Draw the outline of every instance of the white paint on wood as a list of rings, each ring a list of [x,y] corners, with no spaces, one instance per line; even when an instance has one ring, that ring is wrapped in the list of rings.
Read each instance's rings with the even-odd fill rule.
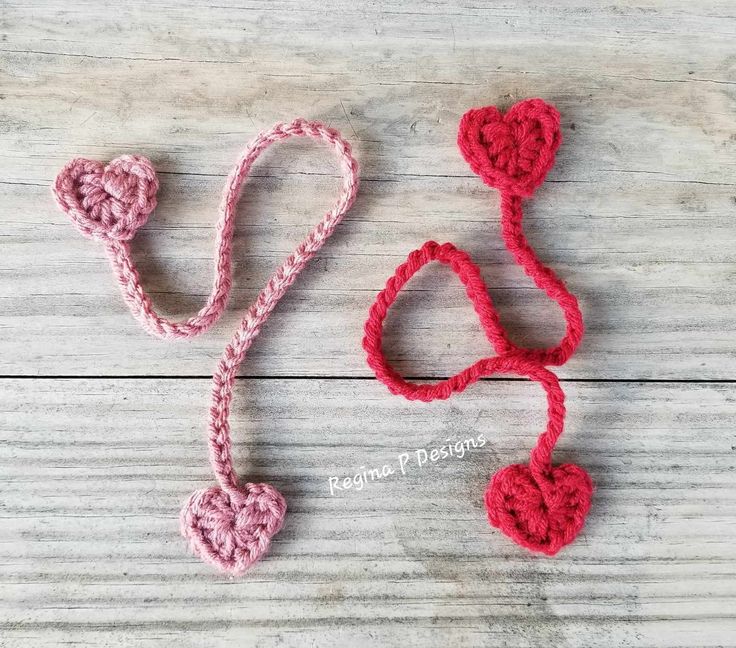
[[[165,636],[193,647],[209,636],[213,645],[296,646],[303,635],[324,646],[342,639],[352,646],[422,642],[429,646],[508,644],[536,645],[555,638],[566,645],[731,645],[736,591],[736,474],[733,469],[736,388],[731,384],[568,383],[569,426],[556,454],[556,461],[576,461],[590,471],[597,487],[593,509],[580,539],[553,559],[529,555],[487,525],[481,495],[492,472],[511,462],[523,461],[544,421],[544,399],[538,387],[527,382],[485,381],[453,400],[425,405],[387,396],[382,385],[366,380],[239,380],[233,418],[238,469],[248,478],[269,480],[286,495],[289,507],[286,526],[275,540],[270,556],[242,579],[230,581],[188,555],[178,534],[177,511],[190,491],[211,483],[203,428],[209,389],[208,380],[24,380],[4,380],[0,392],[0,488],[3,492],[0,529],[1,633],[8,646],[55,645],[60,633],[82,645],[153,646]],[[448,459],[368,484],[363,490],[330,495],[328,479],[396,461],[399,454],[481,434],[490,442],[460,459]]]
[[[92,361],[97,375],[207,375],[244,307],[273,269],[329,204],[336,189],[332,161],[310,147],[289,145],[266,156],[246,190],[238,223],[236,292],[230,316],[218,331],[191,345],[164,346],[140,333],[124,308],[99,249],[79,237],[53,205],[48,187],[58,169],[74,154],[106,159],[121,153],[141,152],[151,157],[162,173],[162,204],[134,246],[147,285],[162,308],[182,317],[197,310],[209,288],[215,210],[224,177],[245,143],[261,128],[299,114],[328,121],[353,141],[364,171],[361,196],[346,223],[277,313],[272,329],[255,347],[247,371],[253,375],[367,375],[358,339],[367,308],[394,266],[427,238],[450,240],[468,249],[483,267],[508,324],[524,343],[553,343],[560,329],[559,315],[515,267],[499,241],[496,197],[468,169],[453,144],[458,118],[467,107],[539,95],[555,102],[563,114],[564,143],[549,181],[527,207],[529,239],[581,297],[589,332],[579,354],[560,373],[568,377],[727,379],[735,375],[733,291],[736,229],[734,20],[727,3],[656,3],[648,9],[614,6],[454,4],[403,3],[397,8],[339,2],[329,7],[290,2],[208,7],[195,2],[180,10],[154,2],[124,4],[46,2],[41,8],[6,2],[4,13],[0,202],[3,206],[3,281],[0,285],[0,371],[5,374],[85,375]],[[441,286],[433,311],[411,307],[426,297],[416,292],[401,311],[402,333],[394,356],[408,374],[444,375],[459,365],[458,356],[476,357],[481,343],[459,288]],[[324,343],[303,349],[318,330],[327,333]],[[417,291],[432,286],[427,278],[412,285]]]
[[[0,375],[20,377],[0,381],[0,647],[93,646],[444,646],[736,646],[734,426],[736,226],[736,19],[731,1],[630,3],[357,2],[198,2],[0,1]],[[552,344],[562,332],[559,314],[517,269],[500,243],[495,197],[468,169],[453,144],[458,117],[471,105],[510,104],[529,95],[553,101],[562,112],[564,143],[548,181],[526,207],[528,238],[580,297],[588,330],[580,351],[559,373],[565,382],[571,416],[558,458],[584,464],[599,486],[590,520],[581,539],[554,560],[529,556],[486,524],[479,495],[493,469],[525,457],[542,423],[543,400],[536,385],[491,380],[446,403],[411,404],[389,396],[369,375],[360,346],[362,324],[375,293],[406,254],[429,238],[454,241],[479,261],[506,326],[525,344]],[[197,310],[209,289],[215,210],[225,176],[245,143],[261,128],[298,115],[327,121],[352,141],[363,168],[361,195],[341,228],[285,299],[253,348],[238,385],[233,419],[239,465],[250,477],[270,479],[289,497],[290,515],[269,559],[242,581],[224,579],[185,554],[177,532],[177,508],[192,489],[210,483],[203,429],[211,372],[241,313],[271,272],[330,203],[338,185],[332,160],[310,146],[288,143],[260,160],[238,211],[235,288],[230,310],[217,329],[190,343],[166,344],[145,336],[125,309],[100,248],[78,236],[52,204],[49,186],[59,168],[75,154],[104,159],[135,151],[151,157],[161,174],[160,206],[133,246],[146,286],[164,311],[181,317]],[[387,325],[387,348],[402,373],[445,376],[488,351],[470,307],[450,273],[430,267],[411,283]],[[491,445],[466,457],[334,498],[327,493],[327,477],[396,458],[398,452],[486,431]]]

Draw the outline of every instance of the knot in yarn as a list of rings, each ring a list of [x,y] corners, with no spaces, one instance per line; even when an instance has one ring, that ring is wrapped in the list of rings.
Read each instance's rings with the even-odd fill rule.
[[[591,478],[585,470],[574,464],[562,464],[554,467],[546,474],[536,475],[528,465],[514,464],[499,470],[491,479],[484,498],[489,522],[518,544],[531,550],[553,555],[576,538],[583,526],[590,507],[594,488]]]
[[[479,175],[486,184],[513,195],[529,197],[544,180],[547,173],[554,164],[555,154],[561,142],[560,117],[556,108],[540,99],[527,99],[516,104],[504,115],[494,106],[472,109],[464,114],[459,125],[458,145],[463,156],[474,172]]]
[[[58,205],[69,217],[82,234],[89,238],[105,242],[131,240],[139,228],[144,225],[157,203],[156,196],[159,186],[155,171],[150,161],[142,156],[130,156],[126,155],[115,159],[105,166],[99,162],[82,158],[73,159],[58,174],[53,186],[53,192]]]
[[[266,553],[273,537],[282,527],[286,511],[286,500],[276,489],[266,483],[247,483],[240,489],[227,492],[218,486],[194,492],[183,507],[180,518],[181,532],[188,541],[192,551],[204,561],[234,575],[242,574]]]

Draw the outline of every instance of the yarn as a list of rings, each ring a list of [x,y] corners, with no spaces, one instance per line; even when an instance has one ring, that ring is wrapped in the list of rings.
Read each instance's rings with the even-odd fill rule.
[[[430,241],[411,253],[388,280],[370,308],[363,341],[369,366],[391,392],[411,400],[429,401],[448,398],[482,378],[495,374],[516,374],[541,384],[547,393],[549,422],[531,452],[529,465],[513,465],[498,471],[491,479],[484,497],[489,523],[523,547],[552,555],[574,540],[582,528],[591,503],[593,485],[588,473],[574,464],[552,465],[552,451],[564,428],[564,394],[555,375],[545,367],[563,365],[578,347],[585,329],[577,300],[553,271],[541,262],[525,237],[522,226],[522,198],[531,196],[554,163],[554,155],[561,142],[558,110],[540,99],[531,99],[517,103],[504,116],[493,106],[468,111],[461,119],[458,136],[458,147],[471,168],[487,185],[499,189],[503,240],[506,246],[533,282],[560,306],[566,322],[566,334],[556,346],[546,349],[525,349],[513,343],[501,323],[478,267],[465,252],[448,243],[440,244]],[[434,260],[446,265],[459,277],[478,316],[483,330],[496,355],[481,359],[450,377],[433,383],[418,384],[406,380],[392,367],[383,353],[382,340],[384,321],[399,292],[417,271]]]
[[[330,213],[346,212],[357,188],[357,164],[351,155],[348,143],[336,131],[316,122],[297,119],[289,124],[277,124],[252,140],[227,178],[221,201],[219,218],[216,227],[215,262],[213,286],[205,304],[196,315],[180,322],[173,321],[159,315],[142,285],[132,257],[129,242],[156,206],[156,193],[159,185],[152,163],[143,156],[121,156],[105,166],[99,162],[78,158],[71,161],[60,171],[52,187],[56,201],[84,236],[103,242],[124,298],[134,316],[149,333],[161,338],[191,338],[203,333],[219,320],[226,308],[232,286],[232,246],[236,208],[242,185],[256,159],[273,143],[294,136],[322,140],[334,149],[340,161],[343,181],[340,197]],[[331,221],[327,219],[318,228],[317,238],[328,237],[327,229]]]
[[[530,197],[542,182],[554,164],[555,154],[561,143],[560,116],[556,108],[540,99],[529,99],[515,104],[504,115],[494,106],[472,109],[465,113],[461,119],[457,141],[461,153],[472,169],[488,185],[510,195]]]
[[[83,235],[89,238],[111,244],[115,241],[127,241],[132,239],[138,229],[145,224],[149,215],[157,205],[156,195],[159,185],[155,170],[146,157],[125,155],[114,160],[106,166],[99,162],[80,158],[70,161],[57,176],[53,188],[54,194],[61,209],[66,212]]]
[[[246,313],[224,352],[213,375],[212,400],[209,412],[208,437],[211,464],[219,485],[193,493],[183,507],[180,518],[181,531],[193,552],[203,560],[232,575],[241,574],[267,553],[272,537],[282,528],[287,505],[282,495],[270,485],[261,483],[241,483],[233,467],[229,416],[235,378],[247,351],[278,302],[302,270],[330,236],[354,201],[358,187],[358,165],[352,154],[350,145],[334,130],[320,123],[297,119],[288,124],[277,124],[251,141],[228,177],[223,194],[217,228],[214,284],[205,305],[196,315],[182,322],[175,322],[158,315],[143,287],[131,256],[129,241],[155,207],[158,184],[152,164],[141,156],[126,156],[115,159],[107,165],[83,159],[73,160],[62,169],[52,187],[57,203],[85,236],[103,242],[126,301],[133,315],[149,333],[162,338],[191,338],[202,333],[218,320],[225,309],[232,285],[232,244],[236,207],[242,186],[258,156],[273,143],[291,137],[306,137],[326,143],[337,155],[344,181],[336,203],[273,274]]]

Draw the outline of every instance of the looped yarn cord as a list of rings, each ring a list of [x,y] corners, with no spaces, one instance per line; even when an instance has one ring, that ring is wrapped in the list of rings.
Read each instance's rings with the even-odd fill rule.
[[[202,333],[219,319],[225,309],[232,282],[232,244],[236,206],[242,185],[259,155],[273,143],[291,137],[306,137],[326,143],[337,154],[341,167],[343,184],[337,201],[305,239],[271,276],[247,312],[226,348],[213,376],[212,402],[209,413],[209,438],[210,460],[219,485],[193,493],[184,506],[181,515],[181,530],[194,552],[204,560],[233,575],[241,574],[265,554],[273,536],[281,529],[286,511],[285,499],[277,490],[268,484],[240,482],[233,466],[229,416],[236,374],[249,348],[278,302],[301,271],[331,235],[355,200],[358,187],[358,165],[352,154],[350,145],[334,130],[320,123],[297,119],[288,124],[279,123],[252,140],[228,177],[223,195],[217,229],[214,284],[207,302],[197,315],[182,322],[173,322],[157,314],[142,286],[130,254],[129,240],[155,207],[155,195],[158,184],[152,165],[145,158],[126,156],[114,160],[106,166],[89,160],[77,159],[64,166],[53,186],[57,203],[84,235],[104,243],[125,299],[134,315],[147,331],[161,338],[190,338]]]
[[[118,158],[106,166],[96,161],[78,158],[68,163],[57,176],[53,188],[58,205],[66,212],[84,236],[105,242],[128,241],[145,222],[158,203],[156,197],[159,185],[155,171],[149,160],[143,156],[125,156]]]
[[[351,155],[349,145],[336,131],[316,122],[297,119],[288,124],[277,124],[251,141],[227,179],[222,198],[216,232],[214,280],[211,292],[205,304],[196,315],[180,322],[173,321],[159,315],[141,284],[140,277],[132,259],[129,241],[156,206],[156,195],[159,185],[152,163],[143,156],[122,156],[106,165],[79,157],[68,163],[57,176],[53,189],[57,203],[84,235],[103,242],[125,299],[133,315],[149,333],[161,338],[190,338],[201,334],[218,321],[226,308],[232,285],[232,246],[236,208],[242,185],[256,159],[273,143],[291,137],[307,137],[325,142],[337,153],[344,181],[340,196],[331,213],[346,212],[357,191],[357,164]],[[329,219],[319,225],[322,234],[315,232],[316,238],[325,234]]]
[[[522,226],[522,198],[531,196],[554,163],[554,155],[560,144],[559,115],[554,107],[538,98],[516,103],[505,115],[492,106],[469,110],[461,119],[458,136],[458,146],[474,172],[487,184],[499,190],[503,239],[506,246],[534,283],[559,305],[566,321],[566,333],[558,345],[547,349],[526,349],[513,344],[501,323],[478,267],[465,252],[448,243],[427,242],[398,267],[370,308],[363,343],[369,366],[390,391],[411,400],[429,401],[446,398],[484,377],[497,373],[520,375],[540,383],[546,391],[548,400],[548,426],[532,450],[529,465],[510,465],[494,474],[484,497],[490,523],[519,544],[531,550],[553,555],[577,536],[589,511],[593,490],[592,480],[583,469],[572,464],[553,466],[551,460],[552,451],[564,427],[564,395],[557,379],[545,366],[564,364],[578,347],[585,329],[577,300],[553,271],[542,263],[526,239]],[[497,356],[481,359],[447,379],[432,383],[419,384],[406,381],[389,363],[382,349],[383,325],[389,310],[401,290],[417,271],[433,260],[445,264],[460,278],[479,318],[485,334]]]

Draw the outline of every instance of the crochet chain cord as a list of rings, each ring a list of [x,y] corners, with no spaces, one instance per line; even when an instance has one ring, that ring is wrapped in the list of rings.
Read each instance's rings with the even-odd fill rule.
[[[532,453],[530,466],[537,479],[552,468],[552,450],[563,430],[565,417],[564,394],[555,375],[543,365],[564,364],[575,350],[583,333],[582,317],[576,299],[550,269],[543,265],[527,242],[521,230],[521,208],[517,209],[502,209],[504,240],[517,259],[537,285],[560,304],[567,324],[567,332],[558,345],[548,349],[522,349],[511,341],[501,323],[478,267],[465,252],[448,243],[441,245],[431,240],[410,254],[406,262],[398,267],[372,305],[365,326],[364,347],[367,353],[367,361],[379,380],[386,385],[391,393],[413,400],[428,402],[439,399],[446,399],[484,377],[496,374],[516,374],[541,384],[547,394],[548,406],[548,424]],[[438,261],[451,267],[459,277],[478,316],[487,338],[498,355],[481,359],[449,377],[433,383],[416,383],[406,380],[391,366],[382,349],[383,325],[390,309],[402,289],[418,270],[431,261]]]
[[[231,265],[230,256],[235,206],[238,200],[240,188],[256,158],[272,143],[290,136],[307,136],[327,142],[337,152],[343,172],[343,186],[337,202],[306,238],[271,276],[243,318],[239,327],[226,347],[213,377],[212,404],[209,417],[209,443],[213,468],[223,489],[229,492],[237,488],[238,480],[232,465],[229,417],[232,389],[239,367],[253,341],[277,304],[305,266],[331,235],[355,200],[358,187],[358,164],[352,156],[350,146],[337,132],[319,124],[296,122],[289,127],[273,129],[255,139],[230,175],[223,198],[221,226],[219,230],[218,245],[220,258],[228,258],[224,264],[229,275]],[[203,311],[213,304],[212,316],[219,317],[217,302],[213,297],[221,287],[216,279],[212,295]],[[196,318],[190,325],[196,330]],[[227,291],[230,282],[228,276]]]
[[[194,316],[180,322],[172,321],[158,314],[143,287],[131,256],[129,241],[110,240],[106,248],[123,295],[133,315],[149,333],[161,338],[191,338],[202,334],[221,317],[226,308],[232,285],[232,247],[236,210],[242,186],[256,160],[273,143],[292,137],[307,137],[326,142],[337,154],[341,167],[343,184],[337,201],[305,239],[271,276],[247,312],[224,352],[213,376],[212,404],[209,415],[209,439],[212,467],[223,489],[229,492],[237,488],[238,480],[232,464],[230,430],[228,422],[233,385],[239,367],[262,326],[286,291],[309,261],[327,240],[355,200],[359,182],[357,161],[353,158],[350,145],[336,131],[318,123],[298,119],[287,125],[279,123],[252,140],[227,178],[220,207],[215,254],[215,271],[212,291],[202,309]]]
[[[130,241],[155,208],[158,181],[151,162],[140,156],[122,156],[106,165],[79,157],[67,164],[58,175],[53,188],[56,201],[84,236],[103,242],[125,299],[133,315],[149,333],[161,338],[191,338],[203,333],[220,318],[226,307],[232,284],[232,246],[236,208],[242,186],[257,158],[273,143],[292,137],[305,137],[326,143],[336,154],[341,167],[342,183],[337,202],[271,276],[246,313],[228,344],[214,372],[208,430],[210,461],[220,486],[194,492],[183,506],[180,518],[182,532],[194,552],[203,560],[232,575],[240,575],[266,553],[273,536],[281,529],[286,511],[286,503],[282,495],[269,484],[240,482],[233,466],[229,417],[235,379],[239,367],[262,326],[302,270],[330,236],[354,202],[358,188],[358,165],[352,154],[350,145],[334,130],[320,123],[297,119],[288,124],[277,124],[251,141],[229,175],[223,192],[218,223],[213,288],[205,304],[196,315],[183,321],[172,321],[158,314],[143,287],[131,256]]]
[[[555,154],[561,142],[560,117],[556,109],[540,99],[527,99],[516,104],[503,115],[494,105],[469,110],[461,119],[458,131],[458,145],[464,158],[485,183],[499,191],[502,235],[506,247],[533,282],[560,306],[566,322],[566,332],[558,345],[544,349],[529,349],[518,346],[511,340],[501,322],[479,268],[465,252],[448,243],[427,242],[419,249],[412,251],[389,279],[369,310],[363,342],[368,364],[391,393],[422,402],[446,399],[484,377],[496,374],[518,374],[541,384],[547,395],[547,424],[531,452],[529,464],[514,464],[497,471],[485,492],[484,499],[490,524],[527,549],[553,555],[575,539],[582,527],[591,503],[593,483],[586,471],[574,464],[552,465],[552,452],[563,430],[565,418],[564,395],[557,378],[546,366],[562,366],[575,351],[583,337],[584,325],[578,301],[552,269],[543,264],[527,240],[523,230],[522,199],[531,197],[554,163]],[[384,323],[391,307],[406,284],[422,268],[434,260],[448,266],[459,278],[479,318],[482,328],[496,355],[482,358],[448,378],[433,382],[418,384],[404,379],[391,365],[384,352],[382,343]]]
[[[502,197],[502,228],[505,244],[536,285],[560,305],[566,322],[566,333],[558,345],[547,349],[527,349],[519,347],[511,341],[501,323],[478,267],[465,252],[448,243],[442,244],[430,241],[411,253],[405,262],[398,267],[370,308],[363,343],[369,366],[390,391],[411,400],[429,401],[449,398],[452,393],[462,391],[471,384],[495,372],[495,365],[484,358],[449,377],[434,383],[417,384],[407,381],[391,367],[382,349],[383,326],[389,311],[403,287],[422,267],[432,261],[438,261],[449,266],[459,277],[480,320],[482,328],[497,354],[520,358],[542,365],[562,365],[569,359],[581,341],[584,330],[582,315],[576,298],[550,268],[543,265],[525,238],[521,224],[522,219],[521,202],[516,196]],[[522,370],[519,375],[529,375]]]
[[[557,346],[547,349],[525,349],[526,354],[543,365],[561,366],[567,362],[581,342],[584,332],[584,324],[577,298],[570,292],[565,284],[552,269],[544,265],[526,239],[522,226],[523,214],[521,197],[502,190],[500,197],[502,235],[505,245],[525,272],[534,282],[537,287],[541,289],[561,307],[566,324],[566,331],[564,337]]]
[[[236,209],[242,185],[258,157],[273,143],[291,137],[307,137],[325,142],[336,151],[341,165],[343,185],[337,202],[308,237],[273,275],[264,289],[271,293],[258,295],[263,307],[268,307],[266,317],[278,300],[307,262],[330,235],[354,201],[358,186],[358,164],[352,156],[350,146],[336,131],[318,123],[298,119],[288,124],[278,124],[269,130],[261,133],[251,141],[227,179],[220,207],[220,216],[216,226],[217,233],[214,258],[215,263],[213,287],[205,304],[197,314],[179,323],[161,316],[155,311],[151,299],[142,287],[139,275],[132,259],[129,241],[110,240],[105,247],[125,299],[133,315],[149,333],[161,338],[191,338],[200,335],[218,321],[226,308],[232,286],[232,247]],[[262,310],[250,316],[262,316]],[[257,335],[258,327],[248,329],[256,331],[252,336]]]

